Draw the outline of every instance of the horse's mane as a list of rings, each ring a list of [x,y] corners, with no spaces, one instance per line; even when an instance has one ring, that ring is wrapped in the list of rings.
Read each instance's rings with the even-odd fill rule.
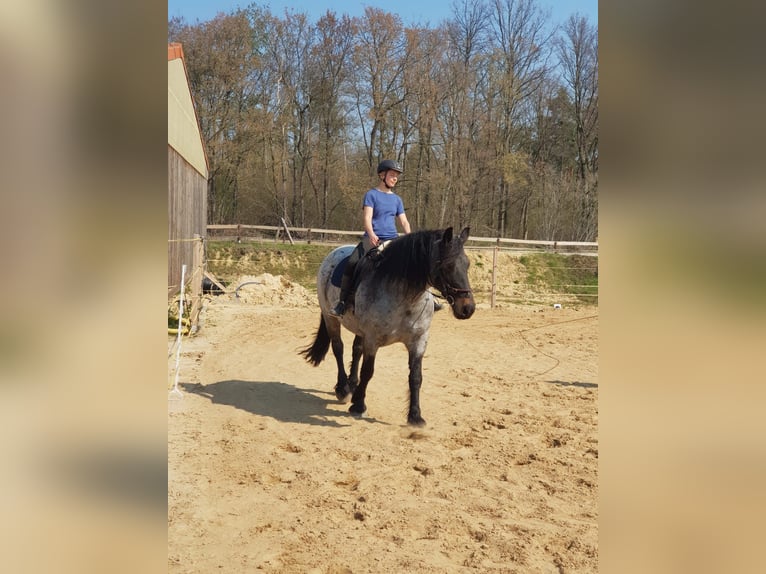
[[[376,277],[401,286],[424,290],[429,282],[431,274],[436,263],[439,259],[439,242],[445,230],[422,230],[395,238],[384,248],[379,257],[374,263]]]

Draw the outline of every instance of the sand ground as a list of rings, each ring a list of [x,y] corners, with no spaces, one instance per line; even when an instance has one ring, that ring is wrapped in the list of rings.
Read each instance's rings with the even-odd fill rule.
[[[180,397],[168,400],[168,560],[171,573],[249,572],[320,573],[488,572],[553,573],[597,572],[598,564],[598,308],[507,305],[493,309],[480,304],[472,319],[458,322],[446,309],[436,314],[424,363],[421,402],[426,428],[407,427],[407,352],[401,344],[381,349],[367,394],[368,417],[357,420],[334,398],[335,365],[331,355],[318,368],[307,364],[296,352],[311,342],[319,320],[319,309],[311,297],[278,278],[273,286],[262,280],[239,293],[206,298],[200,333],[181,342]],[[169,385],[173,382],[175,357],[169,337]],[[353,337],[345,332],[347,352]]]

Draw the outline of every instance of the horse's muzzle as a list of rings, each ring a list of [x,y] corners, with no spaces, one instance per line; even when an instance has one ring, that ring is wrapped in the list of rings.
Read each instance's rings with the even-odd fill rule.
[[[473,297],[458,297],[452,302],[451,307],[455,318],[460,319],[467,319],[471,317],[475,310],[475,303]]]

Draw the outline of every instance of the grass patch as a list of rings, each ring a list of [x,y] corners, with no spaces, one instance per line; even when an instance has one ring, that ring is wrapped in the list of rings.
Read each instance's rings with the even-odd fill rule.
[[[552,293],[575,295],[578,300],[585,303],[598,304],[598,257],[578,255],[564,255],[553,253],[540,253],[520,256],[519,261],[524,267],[526,272],[526,282],[530,285],[535,286]]]

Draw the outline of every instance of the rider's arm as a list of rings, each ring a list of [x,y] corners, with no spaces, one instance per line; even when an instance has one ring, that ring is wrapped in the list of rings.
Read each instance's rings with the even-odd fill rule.
[[[373,207],[369,206],[363,206],[363,222],[365,231],[369,237],[370,241],[373,246],[377,246],[379,242],[379,238],[375,233],[372,226]]]
[[[405,234],[409,234],[411,232],[411,228],[408,220],[405,213],[402,213],[398,215],[398,219]]]

